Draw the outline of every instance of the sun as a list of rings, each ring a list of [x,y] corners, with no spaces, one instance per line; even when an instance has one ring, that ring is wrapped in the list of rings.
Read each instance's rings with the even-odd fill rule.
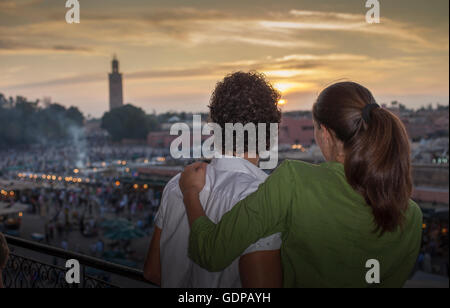
[[[305,87],[305,84],[300,83],[296,82],[277,82],[273,85],[275,89],[284,94],[286,93],[290,93],[290,92],[302,89]]]
[[[281,99],[278,101],[278,105],[281,106],[285,105],[287,102],[287,100],[285,99]]]

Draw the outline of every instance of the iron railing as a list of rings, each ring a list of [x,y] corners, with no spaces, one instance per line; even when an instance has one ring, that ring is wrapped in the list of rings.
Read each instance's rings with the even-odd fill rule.
[[[5,235],[9,247],[11,251],[9,259],[6,268],[2,271],[4,287],[9,288],[109,288],[132,287],[157,287],[144,279],[143,272],[132,268],[116,264],[103,260],[30,241],[15,237]],[[64,266],[66,261],[72,259],[77,260],[80,265],[80,284],[70,284],[66,282],[66,274],[69,269]],[[43,261],[33,255],[44,256],[44,259],[52,259],[52,262]],[[60,265],[62,259],[64,265]]]

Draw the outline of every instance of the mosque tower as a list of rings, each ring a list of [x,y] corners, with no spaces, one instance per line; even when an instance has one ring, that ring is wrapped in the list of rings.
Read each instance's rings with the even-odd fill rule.
[[[119,71],[119,62],[114,54],[112,62],[112,71],[109,75],[109,98],[110,110],[123,106],[123,92],[122,75]]]

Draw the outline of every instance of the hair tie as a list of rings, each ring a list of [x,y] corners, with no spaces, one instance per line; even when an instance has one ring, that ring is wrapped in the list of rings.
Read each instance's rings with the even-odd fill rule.
[[[371,113],[373,109],[376,109],[381,107],[376,103],[370,103],[365,106],[362,111],[362,117],[364,121],[368,124],[369,124],[371,117]]]

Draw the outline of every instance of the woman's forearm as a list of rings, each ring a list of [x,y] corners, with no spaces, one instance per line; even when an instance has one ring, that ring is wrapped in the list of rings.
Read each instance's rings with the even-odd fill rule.
[[[251,195],[237,203],[230,211],[223,215],[220,221],[216,224],[206,217],[205,213],[200,203],[198,188],[182,190],[184,195],[184,200],[191,229],[189,243],[189,255],[191,259],[202,267],[210,271],[220,271],[228,266],[245,251],[248,246],[260,239],[276,233],[285,231],[286,216],[292,203],[291,202],[292,189],[291,170],[289,163],[284,163]]]

